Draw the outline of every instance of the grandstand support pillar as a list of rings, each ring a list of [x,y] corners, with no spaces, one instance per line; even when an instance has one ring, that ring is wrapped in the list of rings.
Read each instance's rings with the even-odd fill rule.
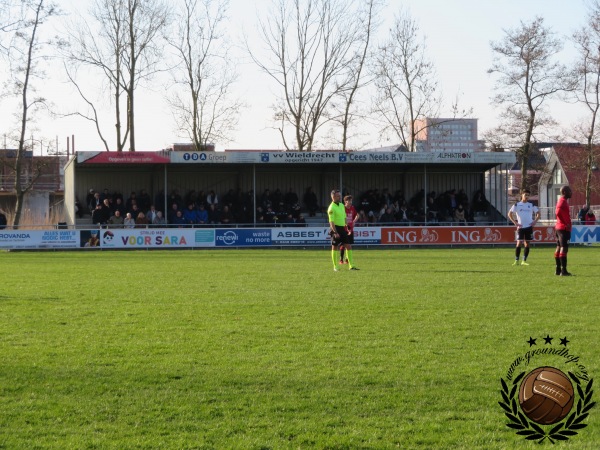
[[[163,212],[165,220],[166,220],[168,209],[168,202],[167,204],[168,198],[168,186],[167,188],[168,177],[167,164],[164,164],[164,210]]]
[[[428,192],[427,183],[427,166],[428,165],[424,164],[424,200],[423,198],[424,204],[424,221],[426,225],[427,223],[428,212],[427,209],[427,190]]]
[[[253,224],[255,228],[256,226],[256,209],[257,211],[256,202],[256,198],[257,194],[256,189],[256,164],[252,164],[252,188],[253,196],[252,200],[253,210]]]
[[[343,188],[344,190],[343,181],[343,168],[341,164],[339,166],[339,181],[340,191],[342,194],[342,198],[344,194]]]

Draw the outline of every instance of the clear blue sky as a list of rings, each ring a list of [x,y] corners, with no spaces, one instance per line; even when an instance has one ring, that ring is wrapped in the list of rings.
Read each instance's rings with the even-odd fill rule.
[[[487,71],[491,64],[490,42],[502,39],[504,29],[517,27],[520,20],[529,21],[537,15],[543,16],[547,24],[566,41],[562,58],[565,63],[572,61],[574,56],[567,37],[584,22],[586,7],[585,0],[504,0],[500,1],[472,0],[454,0],[398,1],[390,1],[385,13],[386,21],[382,26],[378,37],[383,38],[396,11],[402,6],[419,22],[422,34],[426,37],[429,56],[434,63],[448,103],[458,97],[461,107],[473,108],[473,117],[479,118],[479,134],[495,125],[498,112],[490,104],[493,82]],[[238,87],[239,93],[250,107],[242,112],[237,133],[230,144],[217,144],[218,149],[233,149],[250,148],[277,149],[282,147],[278,134],[270,129],[272,112],[269,107],[273,102],[276,88],[269,79],[251,64],[240,59],[239,70],[242,75]],[[174,133],[171,113],[162,96],[161,87],[151,91],[140,89],[138,93],[137,134],[138,150],[157,150],[171,143],[186,141]],[[66,148],[66,136],[76,135],[76,150],[101,150],[102,146],[92,125],[79,119],[44,119],[39,121],[32,133],[35,139],[54,140],[58,136],[60,149]],[[240,39],[242,28],[252,37],[259,13],[264,14],[271,0],[230,0],[232,40]],[[60,109],[78,101],[60,73],[49,73],[44,87],[52,87],[48,95]],[[573,108],[556,103],[551,110],[565,127],[582,113]],[[9,120],[6,100],[0,101],[0,133],[6,133]],[[75,4],[82,12],[90,0],[60,0],[64,11],[72,11]],[[381,142],[374,137],[368,147],[392,144],[396,142]]]

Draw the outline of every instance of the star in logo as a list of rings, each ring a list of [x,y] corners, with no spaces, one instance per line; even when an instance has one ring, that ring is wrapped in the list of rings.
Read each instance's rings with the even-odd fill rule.
[[[551,337],[547,334],[547,337],[543,338],[545,342],[545,344],[549,344],[551,345],[553,338]]]
[[[560,339],[560,345],[564,345],[566,347],[568,342],[571,342],[569,341],[568,341],[566,335],[564,338]]]
[[[536,342],[537,339],[535,339],[531,337],[530,338],[527,342],[529,343],[530,347],[534,345],[537,345]]]

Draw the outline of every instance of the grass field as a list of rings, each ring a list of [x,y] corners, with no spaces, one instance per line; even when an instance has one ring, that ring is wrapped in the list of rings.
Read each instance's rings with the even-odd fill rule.
[[[355,250],[355,260],[361,271],[333,273],[328,250],[242,250],[0,253],[0,449],[278,449],[307,448],[330,449],[491,449],[540,448],[505,426],[508,421],[499,404],[501,383],[514,359],[531,349],[526,340],[537,338],[537,347],[561,348],[558,341],[567,336],[569,350],[580,357],[591,377],[600,376],[598,279],[600,260],[598,247],[574,247],[570,253],[571,278],[553,276],[553,248],[533,248],[529,267],[512,267],[513,249],[453,249]],[[579,435],[552,448],[600,449],[600,410],[593,409]],[[543,361],[539,358],[523,370],[531,370]],[[551,345],[543,343],[546,336],[555,337]]]

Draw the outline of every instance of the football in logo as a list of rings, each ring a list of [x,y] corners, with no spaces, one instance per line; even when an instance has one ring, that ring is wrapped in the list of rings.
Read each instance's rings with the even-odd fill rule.
[[[540,367],[530,372],[523,380],[519,392],[519,403],[525,415],[530,419],[537,423],[544,425],[553,424],[563,419],[570,411],[573,405],[573,401],[574,391],[573,386],[568,377],[561,371],[552,367]]]

